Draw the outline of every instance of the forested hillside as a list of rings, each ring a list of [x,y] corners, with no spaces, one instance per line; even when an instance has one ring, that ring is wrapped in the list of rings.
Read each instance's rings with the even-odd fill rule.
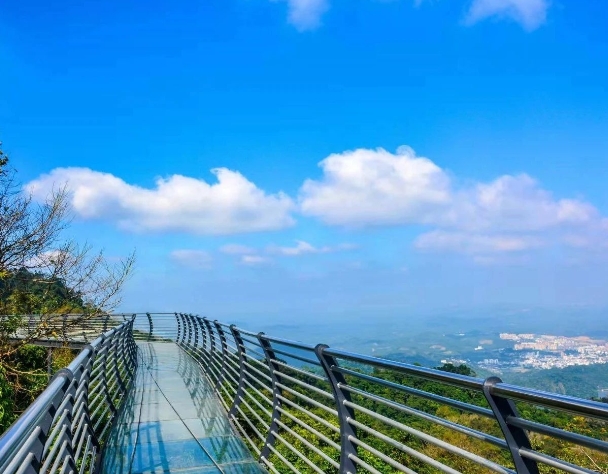
[[[585,366],[572,366],[564,368],[556,368],[552,369],[536,370],[520,374],[512,374],[504,378],[511,383],[527,386],[541,390],[584,398],[588,398],[597,394],[598,387],[604,388],[608,388],[608,364],[596,364]]]
[[[482,393],[427,380],[375,367],[368,375],[409,387],[414,390],[408,393],[355,377],[348,378],[353,403],[359,406],[354,416],[360,446],[358,454],[362,461],[383,474],[402,472],[396,465],[382,460],[374,451],[386,454],[395,462],[422,474],[439,472],[428,461],[433,460],[462,473],[478,474],[490,472],[487,468],[471,460],[477,456],[508,468],[514,469],[511,453],[466,432],[471,429],[501,440],[503,436],[495,420],[443,404],[416,394],[422,391],[485,408],[489,406]],[[326,457],[338,459],[340,439],[336,417],[331,414],[332,402],[321,397],[316,390],[298,386],[298,392],[317,401],[317,406],[304,402],[302,397],[293,391],[283,391],[282,397],[286,400],[281,409],[281,420],[292,432],[281,430],[281,437],[305,455],[307,459],[327,473],[338,472]],[[518,402],[518,410],[523,418],[599,439],[608,439],[608,426],[605,422],[595,421]],[[530,438],[534,449],[565,461],[604,473],[608,473],[608,455],[541,435],[532,434]],[[276,453],[270,457],[278,472],[287,474],[292,472],[287,463],[293,464],[300,472],[312,472],[308,464],[279,439],[276,443]],[[265,418],[263,393],[248,389],[247,401],[249,406],[243,410],[256,424]],[[298,379],[313,387],[328,390],[319,379],[284,369],[290,381]],[[471,453],[470,459],[444,449],[435,442],[430,442],[425,435]],[[438,368],[445,371],[465,375],[475,375],[469,367],[448,364]],[[247,430],[252,441],[258,438],[251,424],[241,415],[239,421]],[[319,437],[300,423],[291,423],[296,418],[330,440],[335,444],[320,442]],[[545,474],[562,472],[541,464],[541,473]],[[374,395],[377,400],[363,395],[364,391]],[[365,410],[378,414],[380,418],[367,414]],[[399,408],[390,402],[395,402],[408,408]],[[458,424],[464,429],[453,429]],[[320,451],[310,449],[311,444]]]

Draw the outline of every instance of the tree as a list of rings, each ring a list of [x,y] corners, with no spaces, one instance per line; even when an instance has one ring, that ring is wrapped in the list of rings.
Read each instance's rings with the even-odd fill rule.
[[[103,251],[94,251],[88,243],[80,244],[63,236],[71,221],[68,193],[65,187],[54,190],[42,204],[34,202],[31,196],[24,192],[16,177],[16,171],[10,166],[8,157],[0,147],[0,316],[0,363],[9,377],[16,369],[11,363],[12,357],[22,346],[41,339],[54,339],[65,337],[71,327],[80,327],[115,308],[120,302],[120,292],[133,268],[135,258],[134,253],[123,259],[112,260],[105,257]],[[68,320],[63,316],[68,313],[79,313]],[[58,327],[65,329],[61,334],[56,331]]]

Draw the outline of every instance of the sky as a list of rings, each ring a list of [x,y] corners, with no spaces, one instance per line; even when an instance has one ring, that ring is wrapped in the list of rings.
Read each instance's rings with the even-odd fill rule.
[[[400,318],[448,308],[490,309],[497,306],[570,308],[608,306],[608,35],[605,25],[608,3],[546,0],[180,0],[173,2],[64,1],[59,4],[32,0],[0,5],[0,139],[23,183],[23,189],[41,203],[52,190],[67,185],[74,219],[68,235],[103,249],[112,260],[137,250],[137,269],[126,286],[121,310],[130,311],[182,311],[253,324],[264,319],[318,321],[343,318]]]

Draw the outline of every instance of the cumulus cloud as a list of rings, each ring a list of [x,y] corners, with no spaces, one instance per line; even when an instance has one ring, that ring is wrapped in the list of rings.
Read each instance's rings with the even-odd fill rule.
[[[359,149],[329,156],[319,164],[323,171],[323,178],[319,180],[306,180],[301,188],[300,197],[301,211],[306,215],[316,217],[329,224],[348,226],[357,226],[416,223],[433,219],[432,215],[437,209],[448,205],[451,197],[450,180],[444,171],[427,158],[417,157],[410,147],[400,147],[395,155],[383,149]]]
[[[549,4],[549,0],[474,0],[471,4],[466,17],[467,23],[472,24],[491,17],[508,18],[514,20],[523,26],[526,30],[532,30],[537,28],[545,22]]]
[[[188,249],[179,249],[171,252],[170,256],[173,261],[179,265],[191,268],[204,269],[211,268],[212,257],[208,252],[200,250]]]
[[[297,240],[295,246],[291,247],[270,246],[267,251],[270,253],[286,256],[298,256],[308,254],[318,254],[335,252],[355,249],[357,246],[353,244],[345,243],[334,246],[328,246],[316,247],[305,241]]]
[[[233,255],[250,254],[255,253],[255,249],[250,247],[238,244],[227,244],[220,247],[220,252]]]
[[[453,251],[473,254],[522,251],[543,246],[545,234],[563,235],[576,229],[588,234],[603,226],[604,221],[595,207],[582,199],[556,198],[533,178],[525,174],[501,176],[489,182],[477,182],[461,184],[446,171],[427,158],[417,156],[411,148],[401,146],[395,154],[382,149],[360,149],[332,155],[320,162],[322,178],[305,181],[300,191],[299,201],[302,213],[319,219],[328,224],[349,227],[362,227],[396,225],[422,225],[433,229],[417,238],[415,244],[418,249]]]
[[[504,175],[488,183],[476,183],[457,187],[447,172],[426,158],[417,157],[411,148],[401,146],[395,155],[383,149],[360,149],[332,155],[320,162],[323,173],[322,179],[305,181],[300,192],[300,206],[303,213],[320,219],[328,224],[354,227],[399,224],[424,224],[470,230],[534,231],[562,225],[577,225],[590,222],[598,217],[597,210],[591,205],[579,199],[556,199],[535,180],[527,175]]]
[[[300,31],[312,30],[320,26],[322,16],[329,8],[329,0],[282,0],[287,3],[288,11],[288,22]],[[281,0],[270,0],[276,2]]]
[[[420,235],[414,242],[415,247],[422,250],[430,250],[454,252],[472,254],[479,254],[513,252],[518,252],[544,246],[544,241],[538,237],[525,235],[494,235],[474,234],[459,232],[449,232],[437,230]]]
[[[598,217],[598,211],[587,202],[577,199],[555,199],[551,193],[541,187],[537,181],[525,174],[518,175],[504,175],[488,183],[478,183],[470,188],[461,189],[453,194],[450,205],[438,218],[436,223],[442,225],[477,230],[512,231],[522,232],[529,231],[537,231],[553,227],[566,226],[577,226],[594,222]]]
[[[550,0],[471,0],[465,18],[465,24],[473,24],[488,18],[507,18],[515,21],[528,30],[536,29],[545,22]],[[300,31],[312,30],[320,26],[322,17],[330,7],[329,0],[270,0],[274,2],[286,2],[288,9],[288,22],[293,25]],[[424,0],[414,0],[413,4],[417,7],[422,4]]]
[[[270,259],[257,255],[243,255],[240,260],[241,264],[252,266],[266,264],[270,263],[271,261]]]
[[[66,184],[69,192],[70,202],[76,215],[85,219],[104,219],[116,222],[122,228],[133,230],[160,231],[181,231],[202,234],[230,234],[281,229],[293,225],[294,221],[290,214],[294,207],[293,201],[283,193],[267,194],[239,173],[225,168],[218,168],[211,171],[218,178],[216,183],[208,183],[204,180],[178,175],[158,179],[154,188],[150,189],[130,184],[111,174],[96,171],[86,168],[58,168],[26,185],[25,189],[36,199],[44,199],[52,189]]]

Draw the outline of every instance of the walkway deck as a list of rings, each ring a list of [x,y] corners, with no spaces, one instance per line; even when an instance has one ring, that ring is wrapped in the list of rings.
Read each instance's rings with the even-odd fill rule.
[[[139,343],[141,357],[133,390],[126,402],[122,415],[109,437],[103,463],[103,472],[108,474],[173,473],[196,474],[200,473],[251,474],[265,473],[230,426],[226,413],[196,362],[174,343]]]

